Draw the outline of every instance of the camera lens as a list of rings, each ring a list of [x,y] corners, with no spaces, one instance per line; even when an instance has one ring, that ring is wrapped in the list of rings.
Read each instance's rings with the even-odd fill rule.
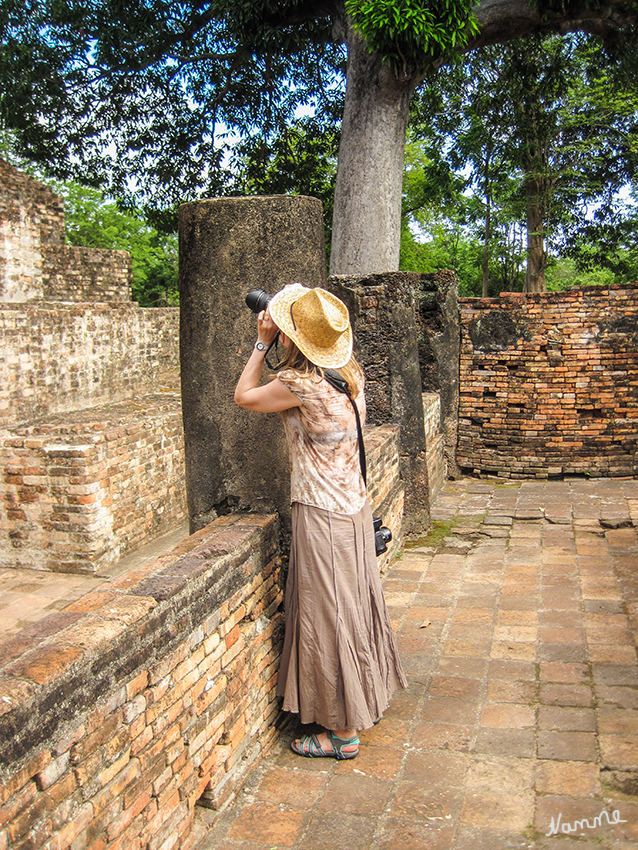
[[[258,289],[248,293],[245,300],[246,304],[252,312],[257,314],[266,309],[267,306],[272,297],[264,289]]]

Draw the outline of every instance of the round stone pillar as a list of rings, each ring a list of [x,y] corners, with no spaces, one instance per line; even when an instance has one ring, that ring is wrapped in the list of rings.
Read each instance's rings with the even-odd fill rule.
[[[201,528],[220,515],[233,511],[280,512],[285,528],[289,523],[289,467],[282,425],[278,414],[260,414],[240,409],[233,401],[234,388],[256,340],[256,318],[244,304],[247,292],[261,287],[272,295],[288,283],[299,282],[310,287],[326,284],[325,245],[321,203],[318,199],[298,196],[269,196],[214,199],[183,204],[179,210],[180,350],[183,412],[185,435],[186,480],[191,533]]]

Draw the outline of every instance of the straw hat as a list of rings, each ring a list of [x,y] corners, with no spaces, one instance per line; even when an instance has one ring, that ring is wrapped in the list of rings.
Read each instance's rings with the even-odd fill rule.
[[[284,288],[274,295],[268,306],[271,317],[280,330],[293,341],[304,355],[313,363],[321,367],[337,369],[347,364],[352,354],[352,332],[347,308],[343,302],[331,293],[321,288],[310,289],[296,282]]]

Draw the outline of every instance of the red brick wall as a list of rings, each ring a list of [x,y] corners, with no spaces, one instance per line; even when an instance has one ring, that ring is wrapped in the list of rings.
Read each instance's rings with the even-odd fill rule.
[[[273,516],[237,514],[221,517],[154,562],[124,574],[0,644],[0,850],[81,850],[188,850],[192,845],[193,807],[197,801],[219,809],[237,789],[249,766],[272,744],[277,734],[274,723],[280,709],[274,694],[282,639],[281,588],[277,522]],[[400,484],[396,426],[387,425],[368,430],[366,439],[374,513],[381,513],[399,542],[403,490]]]
[[[543,477],[576,474],[603,476],[638,476],[638,284],[603,289],[594,287],[566,292],[529,295],[507,293],[496,299],[461,299],[460,393],[458,460],[461,469],[514,477]]]
[[[282,627],[276,518],[238,515],[219,519],[146,568],[124,574],[60,612],[56,612],[1,647],[0,676],[0,847],[16,850],[87,848],[117,850],[186,850],[191,844],[192,809],[205,791],[208,804],[218,808],[234,790],[250,764],[275,738],[274,720],[279,710],[275,691]]]
[[[183,428],[179,393],[167,393],[161,396],[146,396],[142,406],[132,403],[96,408],[52,418],[37,425],[0,429],[0,566],[21,567],[70,572],[94,572],[117,562],[122,556],[178,525],[186,516],[184,473]]]

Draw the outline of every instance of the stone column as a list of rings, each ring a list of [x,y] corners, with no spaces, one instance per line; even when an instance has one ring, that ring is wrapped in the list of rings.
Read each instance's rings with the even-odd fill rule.
[[[417,298],[419,274],[406,272],[391,272],[363,277],[353,276],[331,276],[326,286],[348,305],[355,338],[355,352],[366,372],[367,423],[371,425],[394,423],[399,425],[400,472],[405,492],[404,534],[415,538],[426,533],[430,524],[428,479],[418,340]]]
[[[284,436],[279,414],[260,414],[240,409],[233,401],[234,388],[256,340],[256,318],[245,305],[245,293],[261,287],[272,295],[287,283],[300,282],[307,286],[325,285],[326,272],[324,232],[320,200],[300,195],[211,199],[182,205],[179,216],[180,296],[180,348],[187,491],[191,533],[201,528],[221,514],[237,510],[281,513],[284,529],[289,523],[289,469]]]
[[[457,477],[460,473],[456,458],[458,430],[460,355],[460,325],[458,295],[458,279],[454,271],[443,270],[433,273],[418,275],[418,287],[419,359],[423,392],[439,392],[441,400],[441,421],[445,444],[445,453],[448,477]]]

